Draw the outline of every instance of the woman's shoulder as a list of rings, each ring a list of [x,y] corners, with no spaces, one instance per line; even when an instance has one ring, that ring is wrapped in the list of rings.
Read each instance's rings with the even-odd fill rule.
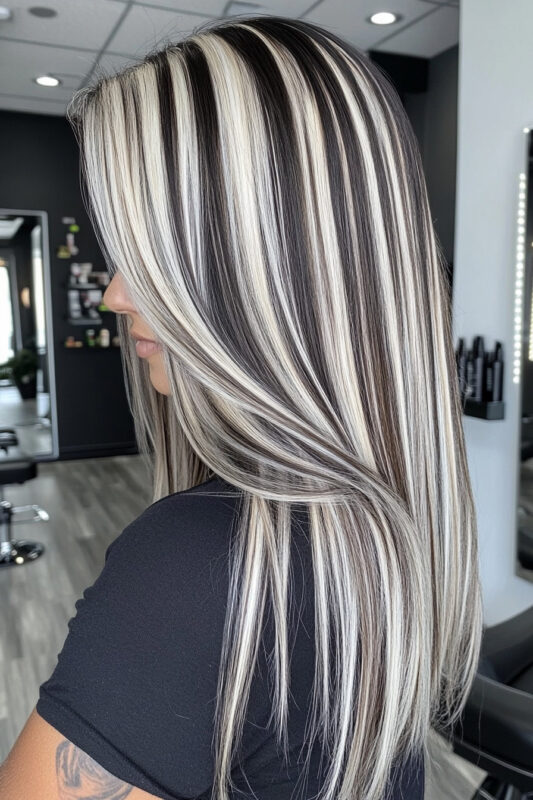
[[[154,502],[124,528],[108,547],[105,554],[106,565],[110,555],[122,554],[123,559],[132,548],[164,553],[170,558],[179,556],[179,564],[187,558],[201,557],[204,562],[210,553],[226,552],[236,522],[241,491],[216,476],[187,490],[170,494]]]

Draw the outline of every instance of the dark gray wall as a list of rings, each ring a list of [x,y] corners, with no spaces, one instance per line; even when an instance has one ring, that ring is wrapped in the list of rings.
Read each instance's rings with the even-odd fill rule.
[[[429,61],[428,84],[427,92],[421,93],[405,93],[404,104],[420,144],[434,226],[448,262],[453,262],[454,247],[457,139],[458,60],[458,44]]]

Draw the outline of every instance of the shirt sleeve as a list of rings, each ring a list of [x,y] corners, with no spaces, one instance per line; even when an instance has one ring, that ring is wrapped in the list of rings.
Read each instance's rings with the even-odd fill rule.
[[[172,515],[165,499],[154,504],[124,530],[106,550],[104,567],[98,577],[75,604],[76,614],[68,623],[69,631],[51,677],[40,686],[36,709],[40,716],[113,775],[166,800],[198,797],[212,785],[214,764],[211,749],[218,673],[227,600],[227,551],[229,538],[220,531],[231,526],[231,518],[210,520],[200,498],[173,498]],[[226,513],[220,504],[216,513]]]

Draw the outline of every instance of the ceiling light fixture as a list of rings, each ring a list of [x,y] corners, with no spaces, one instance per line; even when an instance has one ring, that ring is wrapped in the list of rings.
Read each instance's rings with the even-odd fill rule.
[[[0,6],[0,21],[11,19],[12,15],[12,13],[10,9],[6,6]]]
[[[58,86],[61,82],[60,80],[52,76],[47,75],[43,75],[38,77],[34,79],[36,83],[42,86],[51,87]]]
[[[398,21],[403,17],[394,13],[390,12],[383,11],[372,14],[368,19],[371,23],[378,25],[387,25],[392,24]]]

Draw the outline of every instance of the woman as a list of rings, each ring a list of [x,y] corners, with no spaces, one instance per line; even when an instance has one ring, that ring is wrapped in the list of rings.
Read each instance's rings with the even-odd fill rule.
[[[102,574],[83,596],[53,677],[42,686],[38,706],[22,739],[44,754],[42,727],[55,745],[55,765],[60,797],[257,797],[263,800],[316,796],[321,800],[421,799],[428,729],[450,730],[461,714],[477,668],[483,626],[475,515],[465,452],[444,259],[432,223],[419,151],[403,106],[385,75],[361,52],[327,30],[300,20],[262,16],[214,23],[77,93],[68,111],[80,148],[89,208],[112,278],[103,300],[118,314],[129,397],[141,449],[153,463],[153,504],[111,544]],[[15,754],[10,771],[13,786],[23,781]],[[210,592],[207,565],[216,572],[218,590]],[[130,335],[153,342],[134,345]]]

